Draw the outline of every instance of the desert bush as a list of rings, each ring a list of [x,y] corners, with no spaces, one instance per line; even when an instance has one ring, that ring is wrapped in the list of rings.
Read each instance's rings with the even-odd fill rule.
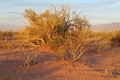
[[[38,54],[32,54],[34,55],[30,54],[28,55],[25,51],[21,49],[21,50],[18,51],[18,53],[20,57],[23,61],[23,67],[29,67],[34,65],[37,64],[36,58]]]
[[[94,46],[96,50],[97,53],[98,51],[98,53],[103,51],[108,48],[109,48],[109,44],[110,46],[109,41],[110,40],[102,39],[104,38],[100,39],[96,41]]]
[[[112,44],[119,44],[120,42],[120,31],[113,32],[113,35],[112,35],[110,40]]]
[[[103,51],[108,48],[110,47],[110,39],[109,41],[110,37],[110,33],[108,32],[101,32],[100,34],[99,32],[99,36],[98,34],[99,38],[96,42],[96,51],[99,52]]]
[[[5,49],[11,48],[9,49],[17,47],[16,46],[16,44],[12,41],[15,40],[17,39],[16,35],[19,34],[17,32],[9,31],[0,31],[0,48],[7,48]]]
[[[54,40],[56,37],[57,36],[61,37],[65,37],[65,36],[68,31],[69,27],[73,25],[74,26],[79,26],[79,28],[83,27],[89,24],[88,23],[88,22],[86,18],[84,16],[83,18],[75,13],[75,11],[73,15],[71,14],[74,12],[70,12],[70,8],[69,7],[65,7],[65,6],[63,7],[59,10],[54,9],[56,8],[50,9],[49,9],[45,11],[42,13],[38,14],[34,12],[34,11],[30,9],[26,9],[25,12],[25,16],[28,20],[30,24],[29,23],[29,27],[26,28],[26,32],[29,32],[27,33],[30,38],[35,38],[33,39],[39,38],[39,40],[40,40],[42,44],[48,44],[52,42],[54,42]]]
[[[77,62],[81,60],[82,55],[88,52],[90,48],[89,44],[89,40],[90,34],[91,33],[89,29],[90,28],[81,28],[83,29],[78,29],[74,31],[69,30],[69,32],[67,33],[65,38],[61,40],[62,39],[56,38],[59,39],[54,41],[56,42],[51,44],[55,46],[51,46],[55,49],[52,50],[56,52],[59,59],[62,60],[66,60],[74,62]]]
[[[37,47],[37,44],[40,44],[38,43],[37,42],[37,38],[33,37],[35,36],[31,36],[29,35],[29,31],[30,30],[26,29],[22,31],[21,31],[19,35],[19,39],[21,40],[21,46],[20,47],[24,48],[28,48]],[[34,42],[34,40],[35,40],[35,41]]]
[[[80,61],[82,55],[86,53],[89,49],[89,44],[88,46],[89,42],[89,35],[90,33],[88,29],[86,28],[82,28],[84,29],[79,29],[76,31],[71,32],[69,33],[68,34],[66,39],[67,39],[65,43],[64,42],[64,47],[66,50],[67,54],[69,54],[69,58],[73,61],[76,62]]]
[[[10,39],[8,40],[13,39],[14,39],[16,34],[17,34],[17,32],[9,31],[0,31],[0,38],[3,39]]]
[[[69,7],[63,6],[60,10],[56,10],[56,8],[50,9],[47,10],[42,13],[38,14],[32,10],[30,9],[26,9],[25,12],[25,17],[28,19],[29,25],[30,26],[26,27],[21,36],[22,36],[23,41],[26,45],[30,45],[40,47],[38,46],[48,44],[51,49],[61,58],[63,59],[67,56],[73,56],[67,59],[71,59],[76,62],[79,61],[80,57],[87,51],[86,47],[87,48],[88,41],[87,39],[89,34],[89,30],[85,27],[89,27],[89,23],[86,17],[82,17],[78,14],[75,12],[71,12]]]
[[[103,51],[109,48],[110,46],[110,41],[111,43],[110,39],[112,35],[111,36],[111,32],[92,32],[90,35],[91,40],[91,44],[92,46],[90,47],[93,47],[93,50],[98,53]]]
[[[99,52],[98,53],[102,51],[106,50],[111,47],[113,46],[114,46],[119,45],[120,41],[120,37],[119,34],[120,36],[120,31],[114,31],[110,32],[95,32],[91,34],[91,36],[93,40],[93,44],[92,44],[94,47],[95,51]],[[111,46],[111,45],[112,45],[112,46]]]
[[[15,48],[15,45],[13,43],[5,41],[0,41],[0,48],[11,49]]]

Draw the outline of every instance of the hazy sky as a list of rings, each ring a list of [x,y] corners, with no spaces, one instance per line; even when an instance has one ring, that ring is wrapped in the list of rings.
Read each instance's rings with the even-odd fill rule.
[[[114,22],[120,22],[120,0],[0,0],[0,30],[13,30],[17,29],[22,28],[26,25],[26,21],[24,20],[26,20],[23,16],[24,11],[27,7],[28,10],[30,8],[34,10],[39,13],[45,10],[46,9],[48,9],[51,5],[52,4],[56,6],[56,7],[60,7],[61,5],[68,4],[72,9],[76,9],[75,10],[83,15],[87,16],[89,20],[92,25],[99,24],[104,24]]]

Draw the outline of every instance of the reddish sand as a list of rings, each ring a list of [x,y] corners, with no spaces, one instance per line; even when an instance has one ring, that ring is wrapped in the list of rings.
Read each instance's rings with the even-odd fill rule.
[[[29,66],[31,67],[24,68],[22,64],[22,61],[18,55],[18,54],[15,49],[0,49],[0,80],[120,80],[120,48],[116,48],[100,53],[95,53],[85,54],[82,59],[83,59],[83,62],[81,63],[70,63],[66,61],[59,61],[53,53],[47,49],[43,48],[42,48],[38,50],[27,50],[25,51],[29,54],[36,53],[38,54],[37,60],[36,58],[38,64],[33,65],[35,66]]]

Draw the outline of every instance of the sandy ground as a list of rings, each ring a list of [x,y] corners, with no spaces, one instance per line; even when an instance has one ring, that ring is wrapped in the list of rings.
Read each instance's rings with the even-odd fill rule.
[[[50,51],[45,49],[46,48],[40,48],[42,49],[34,50],[26,50],[27,53],[37,53],[38,55],[37,59],[36,59],[38,64],[36,64],[33,66],[32,66],[25,68],[22,64],[23,62],[17,54],[15,49],[0,49],[0,80],[120,80],[120,48],[116,48],[100,53],[95,53],[85,54],[83,57],[83,62],[81,63],[70,63],[66,61],[61,61],[57,60],[55,55]]]

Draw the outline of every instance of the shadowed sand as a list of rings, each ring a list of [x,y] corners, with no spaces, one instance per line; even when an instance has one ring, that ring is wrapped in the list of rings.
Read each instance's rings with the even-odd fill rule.
[[[26,50],[26,52],[31,53],[36,53],[36,51],[38,52],[37,63],[39,64],[36,64],[27,68],[23,68],[22,63],[22,61],[19,56],[15,54],[16,52],[16,50],[8,49],[9,50],[4,49],[0,49],[0,80],[120,80],[120,59],[120,52],[119,54],[120,48],[116,48],[112,51],[108,50],[106,53],[98,54],[95,53],[87,54],[83,57],[84,63],[69,63],[66,61],[59,61],[55,55],[49,50],[45,48],[42,48],[38,50]]]

